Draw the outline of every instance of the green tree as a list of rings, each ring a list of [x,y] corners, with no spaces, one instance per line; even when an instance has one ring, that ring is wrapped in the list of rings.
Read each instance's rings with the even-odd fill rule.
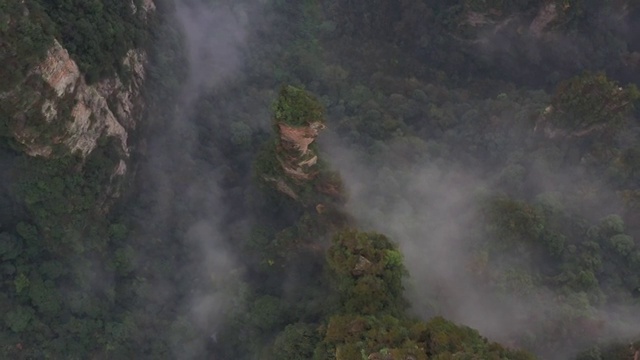
[[[286,326],[284,330],[279,334],[274,341],[271,351],[270,358],[274,360],[287,360],[312,359],[316,345],[321,339],[318,330],[314,325],[302,323],[294,323]]]
[[[282,87],[278,97],[273,106],[274,121],[278,123],[282,122],[289,125],[300,126],[315,122],[324,122],[324,108],[321,103],[305,90],[288,85]]]
[[[33,308],[26,306],[19,306],[5,314],[5,322],[8,327],[14,332],[19,333],[24,331],[28,328],[30,324],[35,318],[35,312]]]
[[[359,232],[355,230],[343,230],[334,235],[332,245],[327,254],[327,261],[346,310],[350,312],[366,314],[374,314],[382,312],[401,313],[406,303],[402,295],[403,288],[402,279],[406,272],[402,262],[402,257],[393,243],[383,234]]]
[[[611,80],[604,73],[586,73],[579,76],[574,77],[559,84],[552,100],[552,113],[551,118],[555,127],[562,129],[584,133],[603,128],[619,128],[625,118],[633,108],[635,103],[640,97],[640,93],[634,84],[623,87]]]

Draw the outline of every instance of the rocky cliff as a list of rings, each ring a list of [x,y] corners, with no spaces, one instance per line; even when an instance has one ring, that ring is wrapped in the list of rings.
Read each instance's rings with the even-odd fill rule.
[[[128,156],[127,131],[134,129],[143,106],[140,96],[140,91],[144,78],[144,66],[147,58],[142,50],[131,49],[122,63],[131,74],[130,80],[126,84],[117,76],[104,79],[93,85],[88,85],[81,74],[77,65],[56,39],[55,39],[44,60],[30,71],[29,75],[13,90],[0,96],[13,106],[13,118],[10,122],[10,128],[15,139],[28,155],[50,157],[55,155],[54,149],[62,150],[61,146],[73,153],[78,153],[85,158],[96,147],[100,138],[104,136],[111,136],[118,139],[124,156]]]
[[[136,128],[144,106],[141,96],[141,89],[145,79],[145,68],[147,57],[144,50],[132,48],[120,59],[119,74],[103,77],[99,81],[89,84],[76,61],[57,39],[44,40],[47,36],[47,31],[43,30],[41,42],[49,44],[43,55],[18,67],[14,62],[27,61],[20,57],[20,48],[16,47],[15,59],[4,59],[11,62],[6,66],[25,69],[18,77],[19,81],[11,83],[0,91],[0,103],[4,124],[3,135],[12,139],[15,147],[34,157],[54,158],[72,153],[86,159],[104,138],[116,139],[120,161],[113,171],[114,176],[126,174],[126,162],[130,152],[128,138],[130,131]],[[16,11],[9,17],[10,23],[31,22],[37,20],[23,1],[23,12]],[[144,0],[139,10],[132,4],[132,12],[141,12],[145,19],[155,8],[153,1]],[[30,38],[17,34],[16,41],[25,41]]]
[[[321,130],[326,127],[321,121],[314,121],[305,126],[296,127],[281,123],[277,123],[280,148],[278,159],[285,173],[290,177],[296,180],[301,181],[312,180],[317,176],[318,172],[316,166],[318,162],[318,157],[315,151],[309,147],[315,140]]]
[[[636,25],[640,7],[639,3],[626,0],[610,2],[594,2],[588,5],[583,1],[544,0],[519,4],[512,2],[491,2],[466,0],[466,6],[461,10],[455,23],[449,30],[453,39],[458,42],[463,52],[489,66],[501,77],[507,75],[510,80],[546,86],[585,70],[605,69],[617,78],[635,82],[640,56]],[[598,33],[597,38],[590,35]]]
[[[314,206],[319,213],[326,209],[325,203],[340,200],[344,197],[341,181],[337,175],[326,169],[319,157],[318,151],[314,143],[317,137],[325,127],[323,106],[314,97],[305,91],[291,86],[284,86],[274,104],[274,113],[273,122],[275,133],[275,140],[263,153],[257,165],[262,180],[274,187],[278,191],[307,206]]]
[[[529,35],[535,38],[554,37],[566,31],[566,25],[572,22],[579,21],[588,16],[585,12],[584,6],[577,1],[549,0],[538,1],[538,4],[532,4],[523,6],[501,2],[480,2],[469,0],[462,12],[463,20],[460,25],[487,31],[483,35],[505,31],[516,30],[513,34],[524,35]],[[615,12],[605,6],[599,8],[604,12],[600,21],[605,22],[626,22],[635,4],[625,0],[619,0],[614,8]]]

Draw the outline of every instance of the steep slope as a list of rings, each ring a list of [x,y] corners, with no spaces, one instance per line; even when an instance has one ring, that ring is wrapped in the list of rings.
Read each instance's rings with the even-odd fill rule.
[[[475,330],[458,326],[442,318],[434,318],[426,324],[407,315],[408,304],[404,296],[403,278],[407,273],[403,263],[403,258],[396,245],[383,235],[348,229],[356,224],[344,212],[343,203],[333,202],[330,209],[339,216],[326,217],[325,204],[317,204],[315,212],[307,211],[274,235],[273,239],[254,251],[261,256],[271,256],[267,261],[268,267],[257,270],[260,277],[287,276],[281,269],[292,271],[300,268],[299,261],[314,263],[324,260],[323,271],[316,269],[312,276],[327,279],[321,286],[305,284],[288,284],[288,292],[307,292],[314,291],[327,294],[322,318],[313,324],[303,318],[290,313],[286,326],[274,340],[269,339],[263,357],[276,360],[315,359],[351,360],[361,358],[373,360],[399,360],[458,357],[533,359],[527,352],[506,349],[481,337]],[[342,190],[326,191],[326,179],[321,176],[325,170],[317,167],[318,151],[312,144],[323,125],[323,108],[311,94],[302,89],[284,86],[273,106],[274,115],[275,145],[262,153],[258,163],[258,180],[280,193],[279,197],[286,196],[306,207],[332,195],[342,199],[345,195]],[[286,302],[286,297],[282,299],[269,298],[269,303]],[[327,248],[327,239],[331,237],[331,245]],[[339,174],[333,173],[334,179],[339,179]],[[309,333],[301,339],[301,332]],[[266,299],[259,298],[261,306]],[[277,257],[270,254],[283,254]]]
[[[324,122],[324,110],[319,102],[304,90],[290,86],[283,86],[273,107],[273,125],[276,135],[274,141],[270,142],[259,156],[256,164],[258,175],[262,181],[272,185],[279,191],[306,206],[314,206],[321,212],[327,202],[341,202],[344,197],[342,186],[338,176],[330,171],[319,157],[318,150],[314,143],[315,139],[325,127]]]
[[[99,139],[104,136],[117,138],[124,157],[128,154],[127,131],[134,130],[142,109],[140,92],[144,77],[145,54],[140,50],[132,49],[122,63],[133,76],[126,86],[117,75],[100,81],[92,85],[87,84],[76,63],[58,41],[54,40],[44,60],[29,71],[29,75],[12,90],[2,93],[3,106],[13,109],[8,126],[14,139],[26,153],[32,156],[52,157],[56,148],[61,152],[79,152],[84,158],[94,150]]]
[[[13,359],[56,358],[109,358],[114,345],[123,342],[113,330],[129,322],[115,306],[116,278],[130,271],[121,266],[131,255],[130,245],[123,241],[128,228],[115,219],[113,208],[129,180],[132,148],[128,138],[140,125],[144,110],[143,88],[146,77],[147,58],[144,38],[132,42],[128,35],[142,35],[152,27],[153,2],[136,0],[129,2],[24,0],[20,1],[0,1],[0,162],[3,174],[0,189],[0,253],[2,275],[0,305],[3,314],[0,330],[0,358]]]
[[[4,80],[0,93],[0,102],[3,120],[2,136],[13,139],[14,146],[31,156],[57,157],[76,152],[85,159],[96,147],[102,137],[113,137],[118,139],[122,162],[112,171],[121,176],[126,168],[125,161],[129,152],[127,141],[128,133],[135,129],[143,110],[141,91],[145,76],[146,55],[143,49],[130,48],[116,65],[122,69],[119,74],[127,74],[126,79],[116,73],[108,74],[89,85],[77,62],[61,44],[56,26],[47,16],[45,11],[37,1],[26,1],[18,4],[4,5],[7,28],[3,31],[5,37],[0,45],[5,49],[2,76]],[[153,10],[153,3],[147,2],[138,16],[147,17],[147,12]],[[129,9],[132,13],[137,11],[136,7]],[[22,31],[25,26],[32,27],[26,31]],[[30,48],[21,44],[32,44]],[[38,40],[37,46],[32,42]]]

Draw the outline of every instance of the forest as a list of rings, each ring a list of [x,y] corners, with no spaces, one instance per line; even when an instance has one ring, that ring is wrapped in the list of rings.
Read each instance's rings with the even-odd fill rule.
[[[640,4],[629,0],[453,0],[153,0],[154,12],[142,17],[143,0],[129,2],[88,1],[0,0],[0,315],[0,359],[159,359],[336,360],[509,359],[638,360],[640,345]],[[130,75],[120,61],[131,48],[144,48],[148,56],[143,94],[146,109],[128,140],[131,151],[126,179],[114,184],[112,171],[122,155],[114,138],[105,136],[87,157],[57,149],[51,158],[27,155],[12,136],[12,89],[26,84],[31,68],[42,60],[55,38],[66,48],[90,85],[117,73],[125,82]]]

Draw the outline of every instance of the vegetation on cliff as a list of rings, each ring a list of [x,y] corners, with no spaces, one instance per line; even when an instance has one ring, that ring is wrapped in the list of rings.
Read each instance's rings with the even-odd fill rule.
[[[11,359],[54,358],[175,359],[447,359],[451,358],[530,359],[529,351],[542,359],[629,360],[640,354],[638,320],[640,292],[640,156],[637,95],[640,44],[637,3],[629,1],[374,1],[156,1],[159,17],[142,21],[139,1],[123,3],[0,1],[0,129],[0,310],[0,357]],[[125,47],[151,38],[145,131],[129,139],[137,173],[135,189],[112,207],[104,208],[120,155],[115,139],[103,138],[93,153],[83,159],[56,148],[54,160],[31,158],[15,142],[8,117],[34,97],[7,95],[45,55],[56,36],[93,81],[123,70],[119,62]],[[198,57],[223,68],[210,74],[194,63],[185,38],[217,51]],[[45,120],[38,102],[21,115],[28,126],[40,126]],[[326,143],[310,141],[314,122],[329,126]],[[197,4],[195,15],[180,24],[173,14]],[[58,113],[71,111],[72,101]]]
[[[330,210],[321,202],[314,211],[307,212],[275,235],[275,239],[267,246],[269,242],[251,250],[260,253],[272,253],[274,244],[280,256],[271,255],[267,261],[268,266],[274,266],[291,271],[298,257],[315,258],[314,263],[319,261],[325,238],[331,237],[331,245],[326,253],[326,264],[319,263],[326,271],[326,280],[319,284],[319,291],[326,293],[329,303],[324,304],[324,315],[314,322],[294,317],[271,345],[266,347],[265,358],[282,360],[295,359],[337,360],[366,359],[422,359],[452,356],[479,356],[488,358],[533,359],[525,352],[507,350],[496,344],[489,342],[472,329],[458,326],[442,318],[436,318],[427,323],[409,317],[407,313],[408,303],[404,297],[403,279],[407,274],[403,264],[403,257],[395,244],[382,234],[361,232],[347,228],[353,225],[350,218],[342,214],[341,204],[331,204]],[[264,181],[284,196],[289,196],[303,205],[318,201],[327,195],[322,193],[323,184],[312,185],[316,178],[301,179],[283,169],[283,162],[270,160],[280,171],[275,175],[259,174],[259,180]],[[285,86],[280,94],[274,107],[277,137],[283,140],[282,128],[278,126],[281,121],[293,122],[299,116],[309,117],[311,113],[321,115],[322,109],[312,95],[301,89]],[[270,152],[263,151],[257,169],[269,162],[269,156],[278,159],[288,150],[279,145]],[[295,108],[282,103],[291,103],[292,92],[301,100],[295,101]],[[326,211],[338,211],[339,217],[326,217]],[[336,190],[335,198],[345,198],[341,188]],[[289,150],[299,154],[304,151],[297,147]],[[321,120],[316,117],[314,121],[306,122],[307,126]],[[269,176],[279,176],[278,182]],[[306,332],[305,339],[299,339]],[[317,176],[324,181],[328,178]]]
[[[607,129],[611,131],[621,127],[623,121],[627,120],[629,113],[633,110],[635,102],[640,99],[640,93],[635,84],[629,84],[624,88],[610,79],[604,73],[598,74],[584,74],[564,81],[559,84],[551,101],[547,116],[551,118],[552,126],[583,136],[593,131]]]
[[[122,59],[130,49],[144,47],[148,25],[145,20],[150,17],[143,8],[140,0],[129,3],[115,3],[100,1],[76,1],[72,0],[55,2],[36,0],[15,1],[1,0],[0,5],[0,31],[2,35],[0,46],[3,50],[0,59],[3,65],[0,71],[0,93],[11,89],[28,75],[34,65],[43,59],[47,50],[55,38],[59,39],[78,63],[82,72],[89,83],[117,74],[126,77],[127,70],[122,66]],[[142,10],[133,13],[132,5]]]
[[[274,122],[277,124],[282,123],[293,126],[304,126],[309,125],[315,122],[324,122],[324,109],[321,103],[304,90],[290,85],[284,85],[281,89],[278,97],[273,106],[273,110]]]
[[[129,229],[116,214],[116,201],[123,193],[129,180],[122,176],[127,169],[122,141],[101,130],[94,134],[94,144],[87,135],[108,109],[104,98],[99,98],[95,89],[84,98],[79,76],[91,81],[115,76],[118,71],[127,78],[131,75],[122,63],[131,46],[144,45],[139,41],[127,41],[123,35],[140,37],[150,27],[142,25],[134,30],[130,5],[99,2],[76,4],[27,0],[23,1],[0,1],[0,161],[2,176],[0,198],[0,254],[2,327],[0,357],[9,359],[52,358],[84,358],[112,352],[133,327],[131,317],[117,305],[116,295],[131,271],[134,254],[126,238]],[[67,127],[88,102],[101,108],[101,112],[87,116],[86,123],[74,132]],[[89,151],[82,154],[74,153],[64,143],[72,137]],[[71,49],[71,58],[55,39],[59,40]],[[81,72],[74,64],[73,59],[80,64]],[[75,34],[73,39],[64,36],[71,33]],[[120,119],[135,122],[140,119]]]
[[[267,142],[262,150],[258,155],[254,167],[258,181],[302,204],[307,207],[311,206],[324,209],[334,203],[338,203],[344,200],[344,191],[341,180],[337,174],[329,169],[328,164],[320,156],[319,151],[315,143],[317,137],[324,128],[324,108],[316,98],[305,90],[289,85],[282,87],[280,92],[272,107],[275,138]]]

